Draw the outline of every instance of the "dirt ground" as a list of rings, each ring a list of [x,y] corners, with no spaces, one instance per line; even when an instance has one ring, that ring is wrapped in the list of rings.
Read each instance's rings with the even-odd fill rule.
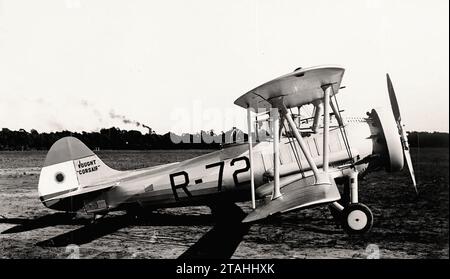
[[[91,224],[85,215],[69,216],[49,210],[39,202],[37,188],[40,167],[45,157],[45,152],[0,152],[0,258],[199,258],[397,258],[449,258],[449,183],[448,174],[449,166],[448,149],[414,149],[412,153],[420,195],[416,196],[406,171],[392,174],[381,172],[370,174],[360,184],[360,201],[369,206],[374,214],[374,224],[371,233],[363,237],[349,237],[337,226],[326,206],[296,211],[248,226],[239,222],[245,212],[250,210],[248,203],[242,203],[237,207],[229,206],[224,217],[220,213],[212,215],[209,207],[188,207],[154,211],[138,219],[119,213],[110,214],[95,224]],[[102,151],[97,154],[111,167],[119,169],[131,169],[187,159],[201,154],[206,151]]]

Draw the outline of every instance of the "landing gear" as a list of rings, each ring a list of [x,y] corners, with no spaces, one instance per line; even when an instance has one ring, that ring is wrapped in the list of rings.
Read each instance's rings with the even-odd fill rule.
[[[329,206],[331,213],[334,218],[349,235],[361,235],[370,231],[373,224],[373,215],[370,209],[365,205],[358,202],[358,182],[357,184],[358,175],[358,171],[351,170],[348,174],[349,181],[344,184],[344,196],[341,201],[342,203],[335,202]]]

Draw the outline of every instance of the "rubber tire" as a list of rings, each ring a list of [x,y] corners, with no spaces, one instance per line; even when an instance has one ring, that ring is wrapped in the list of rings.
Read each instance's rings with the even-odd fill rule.
[[[361,235],[366,233],[370,231],[373,225],[373,215],[370,209],[365,205],[361,203],[354,203],[352,204],[348,204],[344,209],[342,212],[342,219],[341,217],[342,226],[345,232],[350,235]],[[367,222],[365,226],[361,229],[356,230],[349,225],[348,220],[349,214],[355,211],[355,210],[359,210],[365,214],[367,218]]]

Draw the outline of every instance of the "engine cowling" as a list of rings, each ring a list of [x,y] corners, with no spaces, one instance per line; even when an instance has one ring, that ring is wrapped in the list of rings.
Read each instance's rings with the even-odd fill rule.
[[[391,111],[383,109],[378,108],[376,109],[372,109],[370,115],[373,120],[375,124],[379,129],[379,133],[377,137],[377,147],[375,151],[380,155],[385,167],[386,171],[391,172],[399,171],[403,169],[404,163],[403,150],[401,140],[399,135],[397,126],[393,115]]]

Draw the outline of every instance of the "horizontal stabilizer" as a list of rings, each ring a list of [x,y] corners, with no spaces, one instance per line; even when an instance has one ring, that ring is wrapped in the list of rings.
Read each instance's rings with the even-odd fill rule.
[[[340,195],[336,185],[333,179],[330,180],[331,183],[305,184],[305,179],[312,179],[308,176],[307,178],[301,179],[291,183],[283,187],[283,192],[281,197],[269,201],[263,205],[258,207],[250,213],[247,216],[243,221],[244,223],[257,221],[278,213],[286,212],[292,210],[314,205],[333,202],[340,199]]]
[[[108,190],[116,185],[106,184],[108,185],[99,185],[82,188],[78,190],[67,193],[53,197],[44,201],[45,202],[67,198],[71,197],[84,195],[87,194],[94,194],[94,192],[99,192],[107,190]]]

